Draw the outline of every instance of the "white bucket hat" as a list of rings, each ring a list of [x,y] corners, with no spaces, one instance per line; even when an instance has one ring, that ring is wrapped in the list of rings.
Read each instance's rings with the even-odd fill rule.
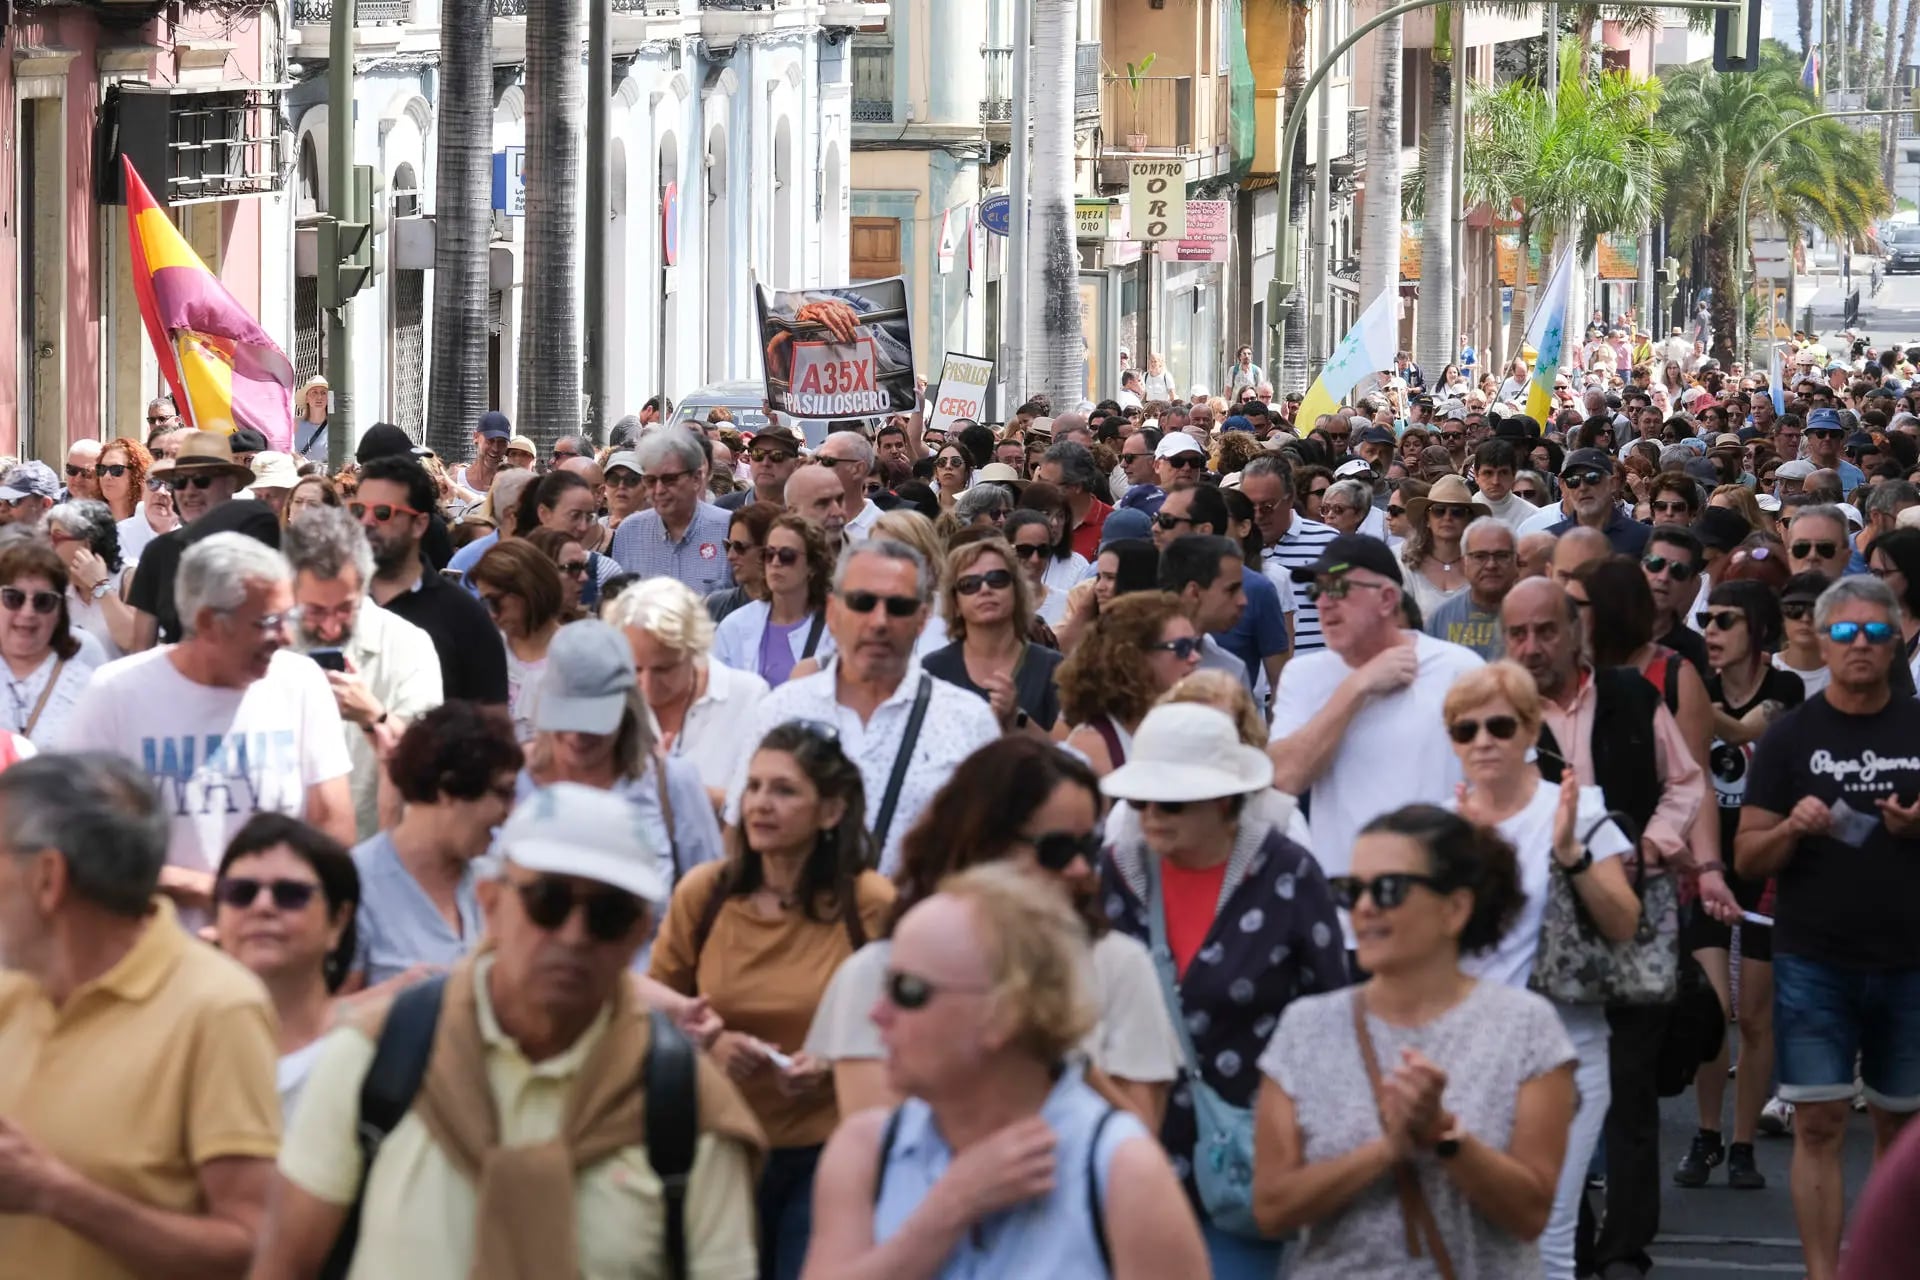
[[[1263,791],[1273,786],[1274,768],[1266,753],[1243,743],[1231,718],[1224,712],[1202,703],[1171,703],[1151,709],[1135,733],[1128,762],[1103,778],[1101,792],[1112,798],[1144,802],[1180,803],[1225,798]]]

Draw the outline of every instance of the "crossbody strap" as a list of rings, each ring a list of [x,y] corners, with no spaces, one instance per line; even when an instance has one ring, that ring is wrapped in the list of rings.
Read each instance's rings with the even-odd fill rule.
[[[1104,1272],[1111,1277],[1113,1271],[1109,1240],[1105,1224],[1103,1193],[1099,1162],[1100,1143],[1108,1124],[1118,1113],[1118,1108],[1108,1107],[1095,1125],[1088,1148],[1086,1173],[1088,1205],[1092,1228]]]
[[[814,657],[823,632],[825,611],[823,607],[814,612],[800,657],[802,661]]]
[[[1148,887],[1147,913],[1151,954],[1165,1004],[1182,1048],[1188,1074],[1197,1079],[1200,1073],[1199,1059],[1188,1029],[1179,992],[1173,957],[1167,937],[1163,888],[1157,863],[1150,854],[1143,858],[1142,864]]]
[[[669,1016],[654,1010],[650,1014],[651,1033],[644,1068],[646,1141],[649,1163],[662,1184],[665,1215],[663,1242],[669,1280],[684,1280],[688,1273],[688,1251],[685,1221],[686,1199],[699,1138],[696,1051]]]
[[[1408,1161],[1395,1162],[1393,1172],[1402,1214],[1408,1257],[1422,1257],[1422,1236],[1442,1280],[1455,1280],[1451,1259],[1413,1167]],[[1377,1057],[1365,1016],[1362,986],[1354,986],[1350,1003],[1358,1046],[1377,1108],[1381,1107],[1382,1095],[1381,1076]],[[1381,1108],[1381,1120],[1384,1131],[1385,1117]]]
[[[651,763],[655,772],[658,798],[662,813],[669,847],[670,862],[675,884],[680,880],[682,873],[673,806],[668,786],[666,760],[662,758],[657,758]]]
[[[932,691],[932,677],[923,671],[883,797],[873,830],[873,839],[876,856],[884,849],[909,764],[927,713]]]
[[[21,736],[31,739],[33,731],[47,704],[67,662],[65,657],[57,659],[48,681],[20,732]]]

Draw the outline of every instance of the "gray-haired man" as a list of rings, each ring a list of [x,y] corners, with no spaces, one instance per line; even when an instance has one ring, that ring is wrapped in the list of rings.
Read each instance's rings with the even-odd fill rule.
[[[690,431],[678,428],[654,428],[642,437],[634,453],[642,471],[642,488],[653,504],[622,521],[609,550],[623,570],[643,576],[671,576],[702,595],[732,586],[732,574],[724,552],[731,518],[728,512],[703,500],[707,476],[706,453]]]

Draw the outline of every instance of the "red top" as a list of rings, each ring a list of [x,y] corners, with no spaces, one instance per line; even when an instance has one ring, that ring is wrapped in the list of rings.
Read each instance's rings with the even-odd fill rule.
[[[1883,1159],[1875,1164],[1857,1209],[1840,1266],[1841,1280],[1887,1280],[1914,1275],[1920,1264],[1920,1240],[1911,1229],[1912,1208],[1920,1191],[1920,1125],[1908,1124]]]
[[[1072,549],[1091,563],[1097,558],[1101,531],[1113,507],[1093,497],[1085,519],[1075,527],[1072,540]]]
[[[1163,859],[1160,864],[1168,943],[1174,958],[1177,974],[1183,975],[1194,956],[1201,947],[1213,923],[1228,865],[1224,860],[1215,866],[1197,870],[1185,869]]]

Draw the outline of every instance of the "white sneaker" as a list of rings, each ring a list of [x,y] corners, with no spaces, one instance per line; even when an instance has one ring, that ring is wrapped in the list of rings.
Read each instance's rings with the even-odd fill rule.
[[[1766,1103],[1760,1116],[1757,1125],[1759,1131],[1770,1136],[1787,1136],[1792,1132],[1793,1104],[1785,1102],[1775,1095]]]

